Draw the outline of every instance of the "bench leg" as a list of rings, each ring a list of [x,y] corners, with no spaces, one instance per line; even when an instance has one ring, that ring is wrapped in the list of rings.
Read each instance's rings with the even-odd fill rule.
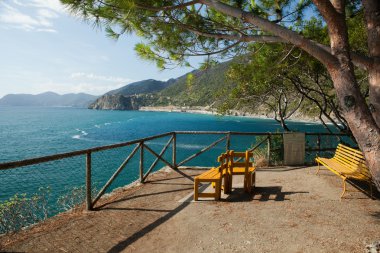
[[[198,199],[199,190],[198,186],[199,188],[199,183],[198,179],[195,179],[194,182],[194,201],[197,201]]]
[[[256,186],[256,174],[255,170],[252,174],[251,178],[252,180],[252,188],[254,189]]]
[[[233,174],[231,173],[229,176],[229,182],[228,193],[231,193],[232,189],[233,178]]]
[[[220,181],[216,182],[215,183],[215,200],[220,200],[221,194],[221,186]]]
[[[244,175],[244,185],[243,183],[244,187],[244,191],[247,192],[248,192],[248,175],[246,172]]]
[[[340,197],[342,199],[346,191],[346,179],[343,179],[343,191]]]
[[[320,163],[318,161],[318,169],[316,173],[314,174],[317,175],[319,173],[320,169]]]
[[[372,184],[369,180],[370,191],[370,195],[371,199],[375,199],[373,197],[373,189]]]
[[[223,176],[224,178],[224,185],[223,190],[224,194],[227,194],[228,193],[229,179],[229,174],[227,173]]]
[[[252,189],[252,174],[253,173],[249,172],[245,175],[244,182],[245,180],[245,184],[244,187],[246,192],[251,193]]]

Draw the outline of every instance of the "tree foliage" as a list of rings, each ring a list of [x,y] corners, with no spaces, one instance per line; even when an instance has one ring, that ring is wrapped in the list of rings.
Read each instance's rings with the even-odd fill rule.
[[[360,147],[363,151],[377,187],[380,191],[380,60],[380,4],[378,0],[228,0],[64,0],[60,0],[74,12],[86,19],[105,26],[111,37],[116,38],[125,33],[133,32],[144,39],[144,45],[137,45],[136,49],[140,56],[148,60],[155,61],[158,67],[163,68],[170,64],[179,65],[186,64],[186,57],[193,55],[207,55],[208,59],[218,57],[224,58],[247,52],[251,42],[263,42],[268,43],[279,42],[293,45],[307,53],[326,67],[334,86],[339,105],[348,124]],[[362,13],[367,34],[367,49],[362,51],[352,50],[357,38],[349,39],[349,34],[356,31],[349,31],[350,18]],[[303,27],[313,15],[327,25],[328,41],[315,41],[312,34],[303,33]],[[354,64],[362,69],[368,71],[369,93],[367,106],[365,98],[361,93],[359,83],[354,72]]]
[[[250,53],[242,57],[240,61],[234,64],[228,73],[228,77],[237,82],[237,86],[232,93],[225,109],[230,109],[235,106],[237,101],[247,107],[256,108],[262,105],[273,113],[276,120],[281,123],[285,130],[290,130],[285,121],[299,109],[303,115],[318,117],[328,130],[350,133],[347,123],[343,116],[337,100],[332,81],[326,68],[318,61],[291,45],[281,44],[260,44],[250,46]],[[366,48],[365,43],[366,39],[362,14],[351,18],[349,23],[350,39],[355,50],[365,52]],[[327,29],[320,20],[313,18],[303,25],[302,33],[321,43],[325,43],[328,39]],[[361,83],[362,95],[368,97],[368,90],[367,73],[357,68],[356,74]],[[332,123],[333,129],[325,123]]]

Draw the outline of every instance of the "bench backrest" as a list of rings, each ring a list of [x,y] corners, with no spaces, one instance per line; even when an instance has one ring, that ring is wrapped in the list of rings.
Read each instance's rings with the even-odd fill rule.
[[[353,172],[358,172],[363,175],[369,178],[371,178],[371,174],[370,174],[367,166],[366,165],[364,157],[362,152],[360,151],[344,145],[343,144],[339,144],[336,150],[334,157],[334,159],[347,168]]]
[[[246,167],[248,170],[248,168],[253,166],[253,160],[252,162],[253,156],[253,152],[246,151],[244,152],[236,152],[232,150],[230,150],[229,155],[230,166],[233,167]]]
[[[220,163],[219,168],[220,172],[223,172],[223,170],[227,169],[229,162],[229,157],[227,153],[222,153],[218,158],[218,162]]]

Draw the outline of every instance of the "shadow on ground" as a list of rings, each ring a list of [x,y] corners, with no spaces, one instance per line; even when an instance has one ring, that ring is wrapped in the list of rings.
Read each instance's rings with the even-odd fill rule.
[[[291,191],[287,192],[283,191],[281,186],[269,186],[265,187],[255,187],[252,193],[251,194],[244,192],[244,188],[238,188],[233,190],[231,194],[229,194],[227,198],[225,200],[229,202],[236,202],[259,201],[282,201],[289,200],[288,196],[296,194],[307,194],[310,192],[304,191]]]
[[[153,212],[161,212],[166,213],[153,222],[133,234],[124,240],[113,246],[108,252],[111,253],[121,252],[127,248],[130,245],[139,239],[143,237],[148,233],[167,221],[180,212],[185,208],[191,203],[192,196],[189,196],[185,201],[180,203],[176,208],[169,210],[152,209],[128,208],[122,208],[106,207],[102,209],[117,210],[133,210]],[[117,202],[124,201],[132,198],[136,198],[143,197],[149,195],[157,195],[175,192],[180,191],[185,191],[194,188],[190,187],[192,188],[187,188],[155,193],[149,194],[144,194],[122,199]],[[171,178],[169,179],[153,181],[155,180],[149,182],[153,184],[156,182],[160,182],[160,184],[175,185],[188,185],[186,184],[179,184],[170,182],[170,180],[179,179],[177,178]],[[182,171],[181,173],[185,174],[184,177],[189,178],[193,178]],[[165,183],[161,182],[165,180]]]
[[[257,171],[270,172],[284,172],[289,171],[302,170],[308,168],[308,166],[288,167],[290,166],[278,166],[274,167],[268,167],[258,168]]]

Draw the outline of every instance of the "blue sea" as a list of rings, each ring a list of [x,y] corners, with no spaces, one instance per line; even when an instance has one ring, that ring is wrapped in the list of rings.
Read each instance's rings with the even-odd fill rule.
[[[164,112],[118,111],[101,111],[71,108],[15,107],[0,107],[0,163],[25,159],[66,152],[128,141],[172,131],[228,131],[251,132],[273,132],[282,131],[280,125],[272,119],[256,119],[232,116],[220,116],[184,113]],[[49,216],[66,209],[70,207],[70,201],[74,202],[82,200],[85,181],[85,156],[80,156],[52,162],[8,170],[0,171],[0,201],[8,200],[16,194],[26,194],[26,198],[43,194],[48,196],[46,202],[50,209]],[[135,146],[130,146],[112,150],[97,152],[92,155],[92,178],[94,189],[94,195],[103,186]],[[210,135],[195,136],[187,135],[177,137],[178,162],[193,154],[222,137]],[[139,151],[107,191],[129,184],[139,178],[138,162],[139,158]],[[222,142],[213,149],[188,163],[187,165],[208,166],[216,164],[216,156],[225,150],[226,142]],[[289,126],[293,131],[312,132],[327,132],[320,124],[296,122],[290,122]],[[232,138],[230,147],[236,150],[251,147],[257,140],[253,137],[242,136]],[[165,137],[147,142],[158,154],[170,137]],[[146,152],[144,166],[146,172],[154,159],[153,155]],[[172,155],[170,147],[165,154],[166,159],[170,160]],[[165,165],[160,161],[154,170],[161,169]]]
[[[283,131],[278,123],[270,119],[253,119],[244,117],[204,115],[200,114],[165,112],[119,111],[104,111],[70,108],[22,107],[0,107],[0,163],[5,162],[77,150],[132,140],[166,132],[186,130],[197,131],[229,131],[252,132],[270,132]],[[293,131],[316,132],[326,132],[320,124],[296,122],[290,122],[289,126]]]

